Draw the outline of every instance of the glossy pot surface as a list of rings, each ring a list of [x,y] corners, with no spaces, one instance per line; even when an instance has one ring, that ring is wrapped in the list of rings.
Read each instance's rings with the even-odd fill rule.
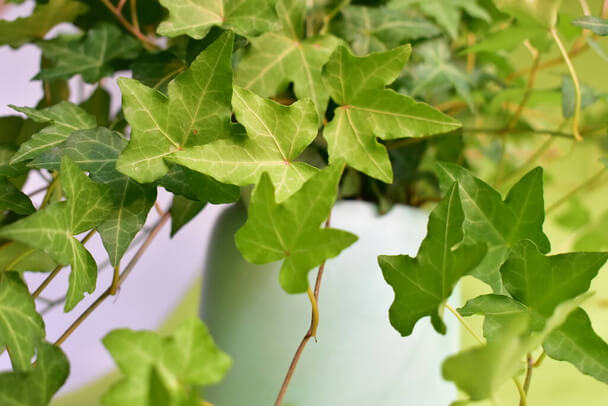
[[[426,232],[427,212],[399,205],[385,215],[379,217],[374,206],[364,202],[345,201],[337,203],[332,212],[331,226],[350,231],[359,236],[359,240],[335,259],[327,261],[319,298],[320,318],[318,342],[310,341],[304,351],[284,400],[283,406],[347,406],[358,405],[405,406],[440,406],[448,404],[456,398],[455,388],[441,378],[440,367],[443,359],[459,349],[459,329],[456,320],[447,316],[448,334],[443,337],[433,331],[428,318],[419,321],[412,336],[404,338],[389,324],[388,311],[394,297],[393,291],[384,280],[376,259],[378,254],[402,254],[415,255]],[[223,384],[205,389],[205,397],[216,406],[269,406],[273,404],[296,348],[308,328],[310,320],[310,306],[306,294],[288,295],[281,289],[278,281],[279,263],[260,266],[246,263],[234,245],[234,233],[246,220],[245,208],[237,205],[229,208],[221,215],[215,227],[205,269],[201,313],[218,345],[233,358],[233,366]],[[313,286],[316,270],[308,276]]]

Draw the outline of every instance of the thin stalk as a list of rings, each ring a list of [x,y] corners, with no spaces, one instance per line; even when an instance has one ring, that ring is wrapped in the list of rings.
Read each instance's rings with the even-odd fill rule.
[[[583,13],[586,16],[590,16],[591,14],[591,12],[588,4],[586,0],[579,0]]]
[[[444,304],[448,310],[456,317],[463,326],[468,331],[471,336],[475,338],[477,342],[481,345],[485,344],[484,340],[478,335],[462,316],[461,314],[448,303]]]
[[[137,5],[136,0],[130,0],[130,5],[131,17],[132,23],[135,29],[135,30],[140,31],[140,29],[137,12]]]
[[[534,361],[532,356],[529,352],[526,357],[526,374],[523,386],[524,390],[526,394],[529,392],[529,388],[531,383],[534,366]]]
[[[519,380],[515,377],[512,378],[512,379],[516,387],[520,397],[520,401],[519,406],[527,406],[527,396],[522,385]]]
[[[575,107],[572,124],[572,129],[574,137],[579,141],[582,141],[582,137],[579,131],[579,125],[580,119],[582,98],[580,85],[578,77],[571,60],[555,28],[554,27],[549,30],[558,47],[567,66],[574,85],[575,95]]]
[[[584,42],[579,42],[577,41],[570,50],[568,54],[569,58],[574,58],[580,55],[589,49],[589,45]],[[541,71],[556,66],[560,65],[565,62],[562,56],[548,60],[540,64],[538,70]],[[520,77],[526,75],[530,71],[531,67],[528,67],[515,72],[506,77],[506,82],[510,82]]]
[[[47,189],[46,193],[40,206],[40,210],[41,209],[47,206],[54,191],[57,186],[59,177],[55,176],[54,176],[52,180],[48,186]]]
[[[155,44],[149,39],[137,28],[126,20],[119,9],[114,6],[109,0],[100,0],[109,10],[114,15],[121,25],[137,38],[137,39],[141,41],[144,47],[149,50],[153,50],[157,48],[156,44]]]
[[[540,367],[542,363],[546,357],[546,352],[543,350],[541,354],[534,363],[534,368],[536,368]]]
[[[608,0],[604,0],[602,6],[600,14],[601,18],[608,18]]]
[[[157,223],[152,229],[138,250],[129,263],[126,268],[124,268],[118,279],[118,289],[128,276],[141,258],[159,232],[170,217],[168,211]],[[76,319],[56,341],[54,345],[60,345],[85,321],[88,316],[102,304],[108,297],[112,296],[112,286],[110,286]]]
[[[112,283],[110,287],[110,294],[112,295],[116,295],[119,286],[120,268],[120,263],[118,263],[113,269],[113,276]]]
[[[601,178],[605,171],[605,167],[597,172],[578,186],[571,190],[559,199],[553,203],[546,209],[545,214],[548,215],[560,206],[567,201],[573,196],[593,184]]]

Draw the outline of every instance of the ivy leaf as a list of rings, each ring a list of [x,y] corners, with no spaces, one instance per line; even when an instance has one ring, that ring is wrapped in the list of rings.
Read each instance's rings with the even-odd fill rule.
[[[83,4],[77,1],[69,0],[51,0],[46,4],[39,4],[30,16],[22,18],[18,18],[13,21],[0,21],[0,45],[9,45],[14,48],[18,48],[24,44],[36,39],[42,39],[49,30],[56,25],[62,22],[71,22],[78,16],[86,12],[88,8]]]
[[[202,202],[191,200],[179,195],[174,195],[170,210],[171,216],[171,237],[173,237],[178,231],[198,214],[202,211],[206,204]]]
[[[298,293],[306,291],[308,284],[307,276],[309,271],[326,260],[334,257],[357,240],[357,236],[345,231],[328,228],[318,229],[322,222],[326,220],[336,199],[337,189],[344,164],[332,164],[312,177],[296,192],[280,205],[275,202],[274,191],[269,174],[263,174],[252,195],[247,222],[238,231],[235,237],[236,245],[247,261],[257,264],[264,264],[285,258],[280,273],[279,280],[284,290],[289,293]]]
[[[44,127],[44,125],[39,124],[30,119],[25,119],[18,116],[5,116],[0,118],[0,176],[11,177],[17,177],[30,171],[23,162],[14,164],[9,163],[21,144],[26,141],[35,133]]]
[[[34,300],[25,284],[21,279],[20,275],[14,272],[3,272],[0,279],[0,346],[7,347],[14,371],[24,371],[31,368],[31,360],[38,345],[43,339],[45,335],[44,323],[40,315],[36,312]]]
[[[118,159],[117,167],[119,171],[141,183],[153,182],[169,171],[164,158],[176,151],[186,151],[194,146],[203,144],[229,135],[231,114],[230,101],[232,86],[231,58],[233,43],[233,33],[227,32],[222,35],[198,56],[189,69],[178,76],[168,86],[168,98],[163,94],[132,79],[122,78],[118,80],[123,96],[123,110],[126,118],[132,128],[131,140]]]
[[[178,401],[167,403],[178,405],[192,392],[189,385],[208,385],[220,382],[231,365],[231,360],[227,355],[217,348],[204,324],[199,319],[192,319],[182,323],[172,337],[162,338],[154,332],[121,329],[113,331],[103,338],[103,343],[114,359],[118,367],[125,377],[112,386],[103,397],[102,402],[105,406],[147,406],[150,394],[158,388],[149,384],[154,373],[156,382],[169,389],[165,395]]]
[[[172,0],[160,0],[161,4],[170,11],[168,19],[162,22],[158,28],[158,34],[165,36],[174,37],[180,35],[187,35],[196,39],[203,39],[213,25],[231,30],[238,34],[246,37],[253,36],[270,31],[274,28],[276,17],[274,11],[274,2],[270,0],[220,0],[216,1],[202,0],[192,0],[185,2],[176,2]]]
[[[75,40],[55,39],[38,43],[44,55],[55,63],[52,67],[44,69],[33,78],[41,80],[68,79],[75,75],[80,74],[86,83],[95,83],[105,76],[109,76],[115,71],[109,63],[116,59],[131,59],[137,56],[140,49],[139,42],[133,37],[123,33],[117,26],[107,23],[102,23],[89,31],[84,38]]]
[[[608,35],[608,19],[605,19],[592,16],[583,16],[583,17],[576,19],[571,22],[574,25],[582,28],[587,29],[598,35],[603,36]]]
[[[52,170],[56,170],[60,168],[62,156],[67,156],[83,170],[89,172],[92,180],[98,183],[109,186],[113,207],[111,211],[97,228],[113,266],[117,265],[135,237],[144,225],[148,214],[156,199],[156,187],[152,185],[142,185],[122,174],[115,169],[116,160],[126,146],[127,142],[119,133],[104,128],[77,131],[64,142],[55,148],[40,155],[31,162],[30,166]]]
[[[440,34],[439,29],[433,24],[423,18],[410,16],[405,11],[381,7],[349,6],[341,11],[342,19],[331,26],[341,38],[345,38],[350,44],[355,54],[360,55],[366,55],[372,52],[384,51],[394,48],[411,40],[429,38]]]
[[[571,77],[567,75],[562,75],[562,111],[564,118],[571,118],[574,114],[576,102],[575,87]],[[598,99],[594,89],[585,85],[581,85],[581,110],[592,104]]]
[[[308,99],[299,101],[287,107],[260,97],[248,90],[235,86],[233,92],[232,106],[237,119],[247,130],[247,136],[220,140],[201,146],[190,148],[172,155],[171,160],[179,164],[212,177],[222,182],[241,186],[257,183],[263,172],[267,173],[275,186],[277,199],[280,202],[300,188],[299,187],[318,170],[306,163],[294,161],[317,135],[317,115],[313,103]]]
[[[39,123],[45,123],[50,124],[32,136],[31,139],[23,143],[11,160],[11,164],[18,163],[35,157],[45,151],[50,149],[66,140],[74,131],[92,128],[96,126],[96,122],[94,117],[81,108],[69,102],[62,102],[50,107],[38,110],[33,108],[10,106],[14,109],[25,114],[31,119]]]
[[[460,196],[465,216],[464,226],[465,240],[472,242],[485,242],[488,246],[488,253],[482,262],[471,274],[490,285],[495,293],[505,293],[499,271],[501,266],[507,258],[512,246],[522,239],[529,239],[535,243],[544,254],[550,250],[550,243],[543,231],[544,213],[544,205],[541,167],[534,169],[524,176],[512,188],[504,201],[498,192],[463,168],[457,165],[448,163],[438,163],[436,167],[442,190],[446,190],[454,182],[458,182]]]
[[[47,406],[54,395],[65,382],[69,373],[69,362],[67,358],[60,348],[48,343],[42,343],[38,346],[36,363],[29,372],[7,372],[0,374],[0,402],[2,405],[21,406]]]
[[[405,337],[411,334],[417,321],[423,317],[430,316],[435,330],[444,335],[447,330],[441,316],[444,306],[458,280],[476,267],[486,254],[486,247],[482,244],[456,246],[463,240],[462,226],[464,221],[464,215],[458,194],[458,188],[455,183],[446,194],[430,215],[427,234],[415,259],[407,255],[388,256],[384,255],[377,257],[385,279],[395,292],[395,299],[389,311],[389,317],[392,325]]]
[[[159,184],[172,193],[183,196],[190,200],[194,200],[203,203],[222,204],[235,202],[240,196],[240,188],[236,186],[222,183],[209,176],[175,164],[171,166],[169,172],[158,181]]]
[[[306,3],[298,0],[278,0],[276,4],[276,10],[282,25],[282,29],[278,31],[268,32],[250,41],[251,45],[239,63],[235,73],[235,83],[264,97],[275,96],[286,89],[289,83],[293,82],[295,94],[298,99],[310,98],[316,106],[320,123],[324,116],[329,97],[328,93],[321,79],[321,70],[340,41],[335,36],[323,35],[306,38],[303,32],[306,12]]]
[[[72,268],[69,280],[69,287],[66,298],[65,307],[66,312],[72,309],[84,296],[84,292],[92,293],[96,285],[97,269],[95,261],[86,249],[73,236],[97,226],[111,213],[112,205],[109,187],[92,182],[69,158],[65,157],[62,159],[60,179],[67,201],[55,203],[48,207],[18,221],[0,229],[0,237],[18,241],[46,252],[57,262],[61,264],[70,264]]]
[[[374,54],[364,57],[355,57],[342,45],[333,53],[323,72],[323,78],[332,99],[340,106],[336,109],[334,119],[325,127],[324,136],[328,143],[328,151],[332,162],[341,159],[354,168],[386,183],[391,183],[393,176],[389,158],[385,147],[376,141],[376,137],[387,140],[405,137],[419,137],[451,131],[460,127],[460,123],[429,106],[385,87],[396,79],[409,57],[412,49],[408,44],[389,51]]]
[[[7,179],[5,178],[0,178],[0,211],[11,210],[18,214],[27,215],[34,213],[35,209],[30,200],[29,197],[24,194]]]
[[[489,342],[494,341],[499,338],[503,328],[515,317],[519,317],[522,313],[528,312],[528,308],[509,296],[493,294],[482,295],[467,301],[466,306],[457,310],[462,316],[466,317],[478,314],[484,315],[483,332],[484,336]]]
[[[26,255],[27,252],[31,251],[31,248],[25,244],[13,241],[11,244],[3,244],[0,248],[0,269],[7,271],[16,271],[21,272],[25,271],[40,272],[46,272],[54,269],[58,264],[50,258],[49,255],[40,250],[36,250]],[[18,263],[14,263],[15,258],[22,257],[20,256],[24,255],[23,259]],[[9,265],[13,263],[13,264],[9,270]]]
[[[550,28],[556,26],[558,15],[562,0],[495,0],[494,5],[500,10],[518,19],[523,23],[527,23],[540,25],[546,28]]]

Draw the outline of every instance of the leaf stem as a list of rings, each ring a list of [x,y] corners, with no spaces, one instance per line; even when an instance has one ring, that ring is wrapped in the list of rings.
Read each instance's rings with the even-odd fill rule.
[[[540,367],[542,363],[546,357],[546,352],[543,350],[541,354],[533,364],[534,368],[536,368]]]
[[[319,311],[317,301],[314,295],[313,290],[309,287],[307,291],[308,296],[311,304],[312,312],[311,324],[310,331],[312,336],[316,338],[319,321]]]
[[[518,391],[520,397],[520,401],[519,406],[527,406],[527,398],[526,393],[522,385],[519,380],[515,377],[512,378],[512,379]]]
[[[547,208],[544,215],[548,215],[564,203],[568,201],[571,197],[575,195],[582,190],[590,186],[600,179],[604,173],[606,168],[603,168],[582,183],[567,193],[549,206]]]
[[[534,366],[534,361],[532,355],[533,354],[528,353],[526,357],[526,374],[523,386],[524,390],[526,394],[529,392],[530,385],[531,383]]]
[[[166,212],[164,216],[160,218],[156,224],[152,229],[140,247],[127,266],[123,270],[119,277],[116,289],[120,287],[120,286],[128,276],[160,231],[164,225],[170,218],[170,213]],[[113,284],[101,294],[66,330],[56,341],[54,345],[61,345],[84,321],[91,313],[109,297],[112,296],[111,290],[114,284]]]
[[[113,276],[112,283],[110,287],[110,295],[116,295],[119,286],[120,268],[120,263],[118,263],[113,269]]]
[[[132,23],[135,29],[135,30],[140,31],[140,29],[137,12],[137,5],[136,0],[130,0],[130,5],[131,17]]]
[[[470,334],[473,338],[474,337],[479,344],[483,345],[485,344],[484,340],[480,337],[467,322],[457,310],[452,307],[449,303],[446,303],[445,306],[460,322]]]
[[[127,21],[125,17],[122,15],[121,11],[110,2],[110,0],[100,0],[115,16],[121,25],[132,34],[139,40],[140,40],[145,48],[149,50],[153,50],[158,48],[156,44],[149,39],[136,27]]]
[[[579,131],[579,125],[581,110],[581,104],[582,102],[580,85],[578,77],[571,60],[554,26],[549,30],[558,47],[567,66],[574,85],[575,95],[575,108],[573,117],[572,128],[574,137],[579,141],[582,141],[582,137]]]

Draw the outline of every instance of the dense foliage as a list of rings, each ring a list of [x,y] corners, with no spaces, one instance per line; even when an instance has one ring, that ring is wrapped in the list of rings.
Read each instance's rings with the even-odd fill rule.
[[[386,318],[406,340],[419,320],[428,316],[437,333],[445,334],[444,310],[452,312],[470,329],[463,317],[484,315],[483,334],[477,345],[445,359],[441,373],[465,394],[459,405],[492,398],[505,382],[512,379],[524,406],[533,371],[545,356],[570,363],[583,373],[608,384],[608,345],[596,334],[583,307],[591,283],[608,258],[608,253],[584,251],[591,241],[607,243],[607,216],[590,226],[574,245],[581,251],[551,255],[551,244],[545,232],[544,172],[535,162],[557,137],[605,150],[608,96],[580,81],[570,59],[590,49],[602,64],[608,59],[597,40],[608,32],[608,2],[595,17],[584,0],[577,16],[562,14],[560,0],[314,0],[117,0],[37,0],[31,16],[0,22],[0,44],[16,48],[32,43],[42,51],[39,73],[32,79],[40,81],[45,95],[35,107],[11,106],[19,115],[0,117],[0,263],[0,344],[7,350],[14,371],[0,374],[0,404],[46,406],[68,376],[69,363],[59,347],[97,306],[116,293],[153,237],[170,218],[173,236],[207,205],[243,201],[249,206],[247,223],[235,234],[236,244],[246,260],[260,264],[283,260],[278,281],[289,294],[308,292],[313,309],[312,336],[319,321],[316,299],[307,274],[355,242],[358,236],[328,226],[331,209],[337,199],[373,200],[384,213],[397,203],[431,208],[427,235],[416,256],[379,256],[379,270],[396,294]],[[200,320],[189,320],[168,337],[122,329],[110,333],[102,340],[124,376],[103,397],[104,405],[201,405],[198,388],[221,381],[231,364]],[[88,294],[95,294],[98,266],[84,244],[98,232],[114,271],[113,282],[54,344],[46,342],[44,324],[34,302],[59,272],[71,272],[63,310],[69,312]],[[549,208],[571,204],[558,220],[566,229],[578,231],[590,221],[587,206],[571,197],[602,176],[602,171]],[[456,285],[468,274],[485,283],[492,292],[472,298],[459,310],[446,304]],[[173,203],[149,231],[143,228],[160,186],[174,195]],[[34,205],[21,188],[34,171],[50,177],[41,203]],[[541,90],[534,84],[540,71],[562,64],[569,68],[556,87]],[[97,87],[86,99],[73,104],[67,79],[76,77]],[[103,84],[117,80],[123,103],[119,113],[110,116],[110,97]],[[49,272],[46,281],[31,293],[24,281],[23,272]],[[120,262],[140,232],[145,238],[140,250],[126,267]],[[79,32],[46,34],[63,21],[72,24]],[[529,67],[513,67],[514,55],[529,60]],[[574,41],[569,52],[562,40]]]

